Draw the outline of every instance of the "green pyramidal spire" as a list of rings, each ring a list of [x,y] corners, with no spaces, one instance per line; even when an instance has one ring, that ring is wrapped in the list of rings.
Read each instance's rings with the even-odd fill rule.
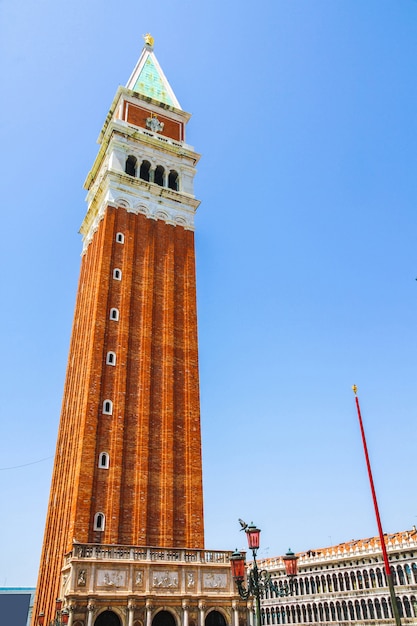
[[[149,97],[159,102],[181,109],[181,107],[176,97],[153,52],[153,39],[150,35],[146,35],[144,48],[137,64],[126,86],[129,89],[146,97]]]

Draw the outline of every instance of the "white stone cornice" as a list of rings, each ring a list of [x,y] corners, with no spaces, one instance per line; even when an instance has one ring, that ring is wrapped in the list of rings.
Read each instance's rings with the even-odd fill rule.
[[[131,213],[142,214],[151,219],[164,221],[168,224],[182,227],[186,230],[194,230],[194,217],[199,201],[192,197],[187,198],[182,194],[139,179],[134,179],[136,184],[132,185],[131,177],[115,172],[109,172],[102,182],[97,193],[90,204],[89,209],[81,227],[80,231],[83,236],[83,253],[85,252],[109,206],[124,209]]]

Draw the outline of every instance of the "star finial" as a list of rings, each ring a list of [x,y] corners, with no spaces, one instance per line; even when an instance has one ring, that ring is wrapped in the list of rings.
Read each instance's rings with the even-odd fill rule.
[[[358,386],[354,385],[353,384],[352,388],[353,391],[356,397],[357,394],[357,387]]]

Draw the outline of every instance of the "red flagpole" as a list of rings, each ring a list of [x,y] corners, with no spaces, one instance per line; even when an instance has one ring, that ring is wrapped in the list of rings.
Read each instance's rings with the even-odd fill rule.
[[[368,474],[371,490],[376,518],[382,551],[386,575],[387,580],[390,593],[393,615],[397,626],[401,626],[401,622],[398,610],[398,607],[393,582],[392,574],[387,553],[385,541],[379,511],[372,473],[368,452],[366,440],[360,408],[356,385],[353,385],[352,388],[354,392],[357,411],[362,439]]]

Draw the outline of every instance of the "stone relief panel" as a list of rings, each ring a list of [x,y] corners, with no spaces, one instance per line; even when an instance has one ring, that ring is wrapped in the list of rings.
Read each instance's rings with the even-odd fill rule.
[[[211,573],[203,573],[203,587],[207,589],[226,589],[227,585],[227,574],[222,573],[209,572]]]
[[[143,587],[144,581],[144,571],[142,570],[136,570],[134,573],[134,582],[135,586],[139,587]]]
[[[154,571],[152,576],[153,588],[178,588],[178,572],[165,570],[166,571]]]
[[[122,570],[108,569],[103,570],[99,570],[97,573],[97,586],[109,588],[113,587],[117,588],[126,586],[126,571]]]
[[[196,574],[194,570],[190,571],[186,571],[185,581],[186,589],[194,589],[196,585]]]

